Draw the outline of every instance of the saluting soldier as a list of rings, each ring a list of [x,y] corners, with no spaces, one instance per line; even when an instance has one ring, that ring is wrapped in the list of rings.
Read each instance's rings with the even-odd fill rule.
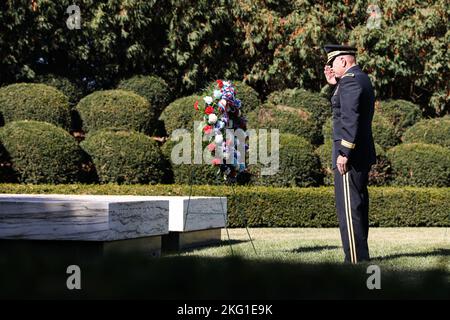
[[[356,263],[369,260],[368,236],[369,228],[369,222],[368,213],[369,209],[368,180],[368,175],[371,165],[375,163],[376,157],[371,125],[374,113],[374,91],[370,79],[356,63],[356,48],[348,46],[336,45],[326,45],[327,61],[324,72],[328,83],[334,87],[331,101],[333,113],[333,146],[332,159],[334,174],[335,198],[341,236],[346,262]]]

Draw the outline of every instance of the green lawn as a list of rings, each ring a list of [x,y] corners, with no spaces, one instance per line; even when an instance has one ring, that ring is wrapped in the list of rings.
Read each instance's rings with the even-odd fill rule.
[[[223,232],[223,242],[215,246],[169,254],[156,258],[132,255],[114,255],[93,259],[81,259],[77,256],[45,255],[30,251],[19,253],[13,252],[13,256],[0,254],[0,298],[102,299],[106,298],[173,299],[368,299],[450,299],[450,231],[445,228],[372,228],[370,232],[370,246],[373,259],[370,263],[380,266],[381,290],[368,290],[367,279],[372,275],[367,273],[368,264],[351,265],[342,263],[343,259],[338,229],[262,228],[250,229],[258,254],[254,253],[244,229],[229,229],[234,253],[232,257],[225,232]],[[80,266],[82,277],[82,290],[72,291],[66,289],[66,267],[73,264]]]
[[[234,254],[245,259],[264,259],[285,262],[308,263],[340,263],[344,260],[339,231],[337,228],[255,228],[249,230],[257,251],[257,256],[254,252],[245,229],[228,229],[232,242],[232,246]],[[371,228],[369,234],[369,247],[372,260],[369,264],[374,264],[393,270],[423,270],[440,269],[450,273],[450,228]],[[219,257],[231,255],[231,250],[229,246],[224,245],[194,250],[180,254],[184,256]],[[224,244],[228,244],[228,238],[225,230],[222,230],[222,239]]]

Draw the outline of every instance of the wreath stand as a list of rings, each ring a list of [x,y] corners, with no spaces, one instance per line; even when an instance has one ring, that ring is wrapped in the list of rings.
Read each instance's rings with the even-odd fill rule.
[[[232,195],[234,198],[236,204],[235,209],[235,214],[240,216],[246,230],[247,234],[252,246],[255,253],[257,256],[257,252],[252,238],[249,231],[248,227],[248,223],[247,219],[245,215],[239,208],[239,201],[238,201],[234,185],[234,182],[227,182],[226,184],[230,187],[232,191]],[[191,199],[193,187],[193,170],[192,168],[193,164],[190,165],[189,182],[189,186],[190,190],[189,193],[189,197],[186,211],[183,230],[185,230],[189,212],[190,201]],[[225,230],[227,234],[228,243],[230,247],[231,255],[234,256],[234,253],[231,240],[227,226],[228,222],[227,216],[224,207],[221,197],[220,199],[222,208],[222,212],[225,224]],[[219,185],[219,173],[216,179],[216,185]]]

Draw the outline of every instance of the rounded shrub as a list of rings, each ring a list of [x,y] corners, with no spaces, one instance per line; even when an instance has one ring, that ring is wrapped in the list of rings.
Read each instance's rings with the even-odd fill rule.
[[[256,110],[248,114],[248,128],[279,129],[280,133],[293,134],[303,137],[313,144],[319,144],[322,140],[321,127],[318,122],[313,119],[311,113],[308,111],[299,107],[294,108],[284,105],[265,104]]]
[[[369,185],[388,185],[392,179],[391,167],[385,153],[383,145],[390,146],[399,142],[393,126],[389,123],[385,117],[376,114],[372,125],[377,157],[376,163],[372,167],[369,173]],[[325,140],[325,144],[316,149],[316,153],[321,157],[322,169],[325,174],[324,180],[326,185],[332,185],[334,177],[331,167],[332,140],[333,128],[333,121],[330,117],[323,126],[322,131]]]
[[[70,108],[68,99],[62,92],[51,86],[42,84],[26,83],[19,83],[6,86],[0,88],[0,113],[5,123],[21,120],[31,120],[47,122],[66,129],[70,129],[71,117]]]
[[[161,78],[157,76],[151,75],[137,75],[130,78],[121,80],[116,88],[131,91],[147,99],[151,107],[154,111],[155,119],[158,118],[163,109],[166,107],[171,98],[170,94],[170,90],[168,84]]]
[[[260,105],[261,101],[258,94],[256,90],[255,90],[250,86],[241,81],[231,81],[235,87],[236,92],[236,96],[242,103],[242,109],[244,113],[250,112],[256,109]],[[213,92],[216,87],[216,82],[213,82],[204,89],[201,94],[203,96],[212,96]]]
[[[194,164],[194,142],[192,138],[191,141],[185,141],[181,139],[177,141],[173,140],[171,136],[162,147],[162,151],[170,166],[173,173],[173,181],[178,184],[190,184],[190,183],[198,185],[205,184],[217,184],[222,182],[222,180],[218,174],[218,167],[214,166],[206,161],[204,157],[202,156],[202,164]],[[188,149],[185,151],[189,156],[187,163],[180,163],[176,159],[183,157],[183,149],[175,146],[180,145],[184,142],[189,146],[190,143],[190,154]],[[201,148],[202,155],[207,143],[208,142],[203,142]]]
[[[386,185],[390,183],[392,176],[389,163],[386,156],[386,153],[380,145],[375,144],[377,158],[376,159],[376,164],[373,165],[369,174],[369,185],[379,186],[380,185]],[[334,185],[334,174],[332,166],[332,140],[326,140],[324,144],[318,147],[315,152],[319,156],[321,165],[322,171],[324,175],[324,185]]]
[[[54,87],[59,90],[68,97],[69,102],[71,106],[75,106],[78,102],[83,96],[83,89],[71,81],[67,78],[58,75],[52,74],[47,74],[43,75],[38,75],[33,82],[45,84]]]
[[[333,185],[334,183],[334,174],[332,166],[332,141],[329,139],[325,139],[325,143],[324,144],[319,146],[315,151],[319,158],[321,165],[322,172],[324,176],[324,184],[327,185]]]
[[[377,156],[376,159],[376,163],[371,167],[371,171],[369,173],[369,185],[376,186],[386,186],[391,184],[393,179],[392,167],[388,158],[385,152],[382,147],[377,144],[375,144]]]
[[[106,129],[97,131],[88,135],[85,140],[81,143],[81,147],[90,155],[95,166],[100,183],[136,184],[134,183],[151,184],[160,183],[165,174],[166,164],[159,147],[155,141],[149,137],[141,133],[130,131],[110,130]]]
[[[387,156],[391,164],[395,178],[394,183],[400,185],[406,185],[426,187],[432,186],[443,187],[450,187],[450,149],[432,144],[412,143],[410,144],[401,144],[391,149],[387,152]]]
[[[408,143],[421,143],[434,144],[444,146],[450,148],[450,116],[445,116],[447,117],[432,119],[422,120],[406,130],[402,138],[403,142]]]
[[[1,141],[0,139],[0,183],[12,183],[17,182],[17,178],[12,167],[11,159],[10,158]]]
[[[314,152],[312,145],[304,138],[290,134],[280,134],[279,145],[279,149],[274,153],[269,156],[279,160],[279,168],[270,169],[270,165],[264,165],[260,163],[248,167],[253,176],[253,183],[257,185],[278,186],[298,186],[305,187],[322,185],[323,181],[323,175],[321,171],[319,158]],[[268,153],[270,153],[271,147],[267,146]],[[272,142],[268,138],[269,146]],[[261,139],[261,135],[257,138]],[[264,169],[266,172],[261,171]]]
[[[97,91],[83,98],[76,107],[81,119],[84,131],[88,132],[97,130],[110,128],[118,130],[134,130],[139,132],[148,133],[152,131],[151,125],[153,117],[153,113],[150,108],[148,101],[144,98],[132,92],[123,90],[108,90],[104,91]]]
[[[395,128],[389,120],[389,119],[382,115],[376,113],[374,117],[372,122],[372,126],[373,136],[375,143],[386,149],[394,146],[400,143],[401,141],[397,133]],[[333,118],[328,118],[325,122],[322,128],[322,133],[324,137],[325,142],[332,139],[333,131]]]
[[[393,124],[389,119],[382,115],[375,113],[372,124],[372,129],[374,141],[385,149],[388,149],[400,143],[400,139]]]
[[[332,86],[328,84],[327,84],[323,86],[320,91],[320,96],[326,99],[327,99],[328,102],[331,97],[333,92],[334,86]]]
[[[188,130],[192,132],[194,128],[194,121],[201,121],[202,118],[198,111],[194,110],[194,105],[196,101],[202,102],[204,97],[197,95],[193,95],[181,98],[176,100],[167,106],[163,111],[160,117],[160,120],[163,121],[164,125],[167,135],[171,135],[174,130],[183,128]]]
[[[324,141],[327,142],[328,140],[332,140],[333,132],[333,120],[332,118],[328,118],[325,122],[322,127],[322,134],[324,138]]]
[[[276,91],[272,93],[268,96],[267,102],[271,104],[278,105],[284,105],[289,107],[298,108],[305,111],[309,112],[314,120],[322,127],[325,122],[331,115],[331,111],[330,102],[319,93],[313,92],[298,88],[293,89],[288,89],[281,91]]]
[[[377,107],[377,112],[378,112],[388,119],[391,124],[395,127],[397,132],[401,134],[406,128],[411,126],[415,124],[419,119],[420,121],[422,115],[420,107],[416,105],[411,102],[403,100],[389,100],[385,101],[381,101]]]
[[[25,120],[7,123],[4,127],[0,128],[0,140],[16,174],[19,181],[26,183],[70,183],[78,181],[83,159],[83,153],[75,140],[69,133],[62,129],[46,122],[30,121]]]

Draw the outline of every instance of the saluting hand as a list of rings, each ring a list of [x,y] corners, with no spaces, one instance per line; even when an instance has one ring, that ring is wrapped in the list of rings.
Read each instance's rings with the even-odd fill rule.
[[[335,85],[337,82],[335,75],[335,73],[333,69],[328,65],[326,65],[324,69],[324,73],[327,81],[330,85]]]

